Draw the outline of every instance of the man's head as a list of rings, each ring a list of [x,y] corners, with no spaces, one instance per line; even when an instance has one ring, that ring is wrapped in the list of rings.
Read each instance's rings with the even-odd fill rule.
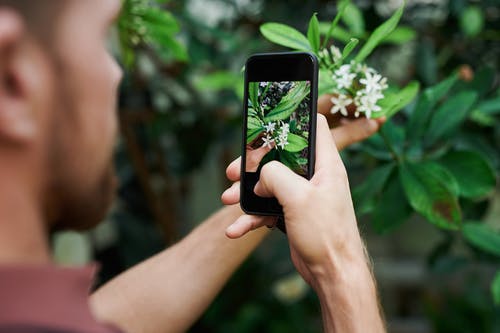
[[[116,133],[116,92],[121,76],[121,71],[108,51],[106,46],[108,31],[120,8],[120,0],[0,0],[0,184],[7,177],[26,189],[26,196],[30,196],[50,228],[67,228],[84,229],[97,223],[103,217],[113,198],[115,181],[112,165],[112,154]]]

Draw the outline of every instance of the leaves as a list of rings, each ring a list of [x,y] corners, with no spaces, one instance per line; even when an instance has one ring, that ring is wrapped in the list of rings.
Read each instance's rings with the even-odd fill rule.
[[[307,35],[308,40],[310,45],[313,52],[317,54],[319,50],[320,44],[319,22],[317,18],[317,14],[315,13],[311,18],[309,24]]]
[[[365,24],[364,19],[362,13],[357,6],[350,2],[346,6],[343,14],[341,19],[349,29],[352,35],[357,36],[362,36],[365,31]]]
[[[464,237],[469,243],[482,250],[493,255],[500,256],[500,234],[489,226],[483,223],[470,222],[464,224],[462,231]]]
[[[457,199],[449,185],[446,181],[453,177],[445,170],[436,164],[427,163],[406,163],[400,165],[399,176],[409,203],[418,212],[428,219],[432,223],[441,228],[448,229],[458,229],[461,222],[461,214]],[[446,179],[441,178],[442,174],[447,174]]]
[[[309,41],[304,35],[294,28],[280,23],[269,22],[261,25],[260,30],[263,36],[270,41],[276,44],[290,48],[295,50],[304,51],[311,51]]]
[[[450,90],[454,86],[458,79],[458,75],[454,74],[447,79],[432,87],[428,88],[423,92],[418,100],[415,108],[411,114],[406,127],[407,136],[410,142],[413,142],[420,139],[427,127],[432,111],[435,106]]]
[[[498,271],[495,276],[491,285],[491,290],[494,302],[496,305],[500,305],[500,271]]]
[[[446,154],[439,162],[446,167],[453,175],[457,182],[459,190],[459,194],[464,197],[471,198],[475,198],[485,196],[493,190],[496,184],[496,180],[494,171],[485,159],[478,153],[470,151],[456,151]]]
[[[283,120],[289,117],[297,108],[300,103],[309,95],[310,91],[310,87],[309,83],[304,81],[300,81],[282,98],[278,105],[265,116],[264,120],[266,123],[272,121]]]
[[[258,112],[260,110],[258,110],[260,106],[258,100],[258,95],[259,83],[257,82],[249,82],[248,85],[248,95],[250,102],[251,106]]]
[[[299,152],[301,151],[308,146],[308,142],[307,139],[306,139],[301,136],[291,133],[288,133],[288,144],[283,149],[289,152]]]
[[[392,94],[388,94],[378,103],[382,107],[381,111],[373,114],[373,118],[378,118],[384,116],[389,118],[409,104],[415,97],[419,93],[420,85],[417,81],[413,81],[398,92]]]
[[[362,214],[366,212],[368,203],[373,197],[376,194],[381,191],[395,167],[394,163],[389,163],[379,167],[370,173],[368,177],[357,187],[353,189],[352,194],[353,201],[355,205],[358,214]]]
[[[372,224],[375,230],[380,233],[384,233],[389,231],[400,225],[402,223],[411,215],[412,210],[408,203],[404,197],[404,191],[399,179],[396,175],[390,179],[379,200],[372,214]]]
[[[337,14],[331,23],[329,27],[322,45],[321,48],[325,48],[329,41],[332,34],[336,29],[337,25],[345,10],[347,6],[350,2],[349,0],[341,0],[338,5],[337,8]]]
[[[455,130],[467,117],[469,111],[477,99],[477,93],[470,91],[464,91],[450,98],[444,103],[441,106],[432,116],[430,124],[426,137],[426,143],[432,144],[441,139]]]
[[[357,45],[359,42],[359,40],[355,38],[351,38],[350,40],[344,48],[342,54],[342,60],[345,60],[351,53]]]
[[[355,62],[361,62],[365,60],[368,55],[370,55],[373,50],[396,28],[403,13],[404,7],[405,6],[401,6],[388,20],[376,28],[360,51],[355,58]]]

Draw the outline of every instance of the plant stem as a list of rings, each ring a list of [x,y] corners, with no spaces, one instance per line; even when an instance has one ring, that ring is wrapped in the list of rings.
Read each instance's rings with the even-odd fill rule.
[[[383,128],[384,127],[382,127],[379,132],[379,134],[382,138],[384,141],[385,145],[386,145],[395,161],[399,164],[402,162],[400,157],[392,145]]]

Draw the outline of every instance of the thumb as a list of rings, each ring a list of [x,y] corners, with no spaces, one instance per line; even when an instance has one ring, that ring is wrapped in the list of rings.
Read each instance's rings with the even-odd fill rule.
[[[310,186],[309,182],[304,178],[296,174],[282,163],[275,161],[271,161],[263,166],[261,170],[260,177],[254,189],[255,194],[262,197],[276,197],[280,204],[285,207],[292,202],[302,193],[303,193],[307,186]]]

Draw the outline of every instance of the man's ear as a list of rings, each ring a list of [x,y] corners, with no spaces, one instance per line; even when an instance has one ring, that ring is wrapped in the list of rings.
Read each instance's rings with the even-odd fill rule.
[[[22,144],[32,140],[35,133],[35,116],[32,111],[28,98],[24,89],[24,75],[20,69],[16,60],[16,57],[25,33],[25,25],[23,19],[17,14],[11,10],[0,7],[0,145],[7,144]]]

